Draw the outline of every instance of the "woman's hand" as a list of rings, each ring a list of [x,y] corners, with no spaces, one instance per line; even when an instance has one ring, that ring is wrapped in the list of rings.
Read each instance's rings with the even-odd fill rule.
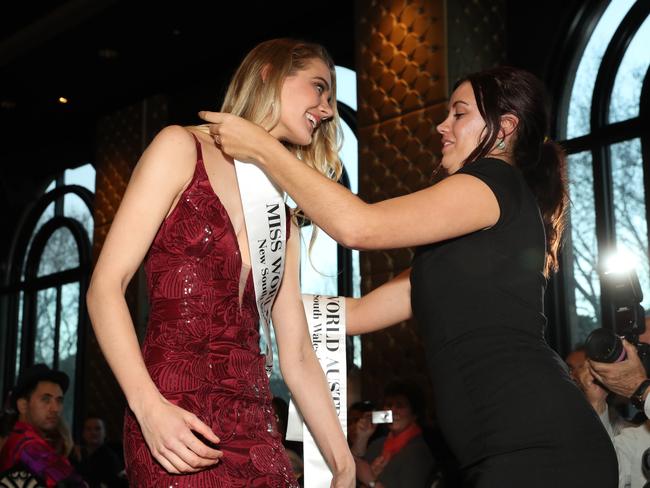
[[[220,443],[219,439],[208,426],[195,415],[179,407],[161,397],[142,409],[141,415],[136,415],[146,442],[154,458],[169,472],[175,474],[196,472],[216,464],[223,455],[221,451],[209,447],[196,436],[195,431],[209,441],[215,443]]]
[[[369,439],[373,435],[377,428],[376,424],[373,424],[372,421],[371,412],[366,412],[358,421],[355,427],[357,438],[365,440],[364,441],[366,445]]]
[[[279,143],[276,139],[260,126],[238,116],[226,113],[202,111],[198,115],[210,124],[208,124],[210,134],[222,151],[235,159],[240,161],[258,164],[262,163],[265,145]]]

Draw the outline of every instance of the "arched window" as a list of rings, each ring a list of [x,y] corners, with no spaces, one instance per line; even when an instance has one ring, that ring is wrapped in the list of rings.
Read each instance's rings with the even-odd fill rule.
[[[634,265],[645,295],[642,305],[647,309],[650,304],[650,266],[648,256],[648,207],[646,195],[650,185],[650,136],[648,119],[650,107],[650,49],[650,1],[613,0],[605,2],[585,16],[579,29],[590,31],[564,73],[570,73],[569,80],[564,80],[563,106],[557,124],[557,133],[569,155],[568,162],[571,205],[568,239],[563,252],[563,281],[567,299],[565,312],[571,332],[568,342],[574,345],[584,340],[592,329],[602,326],[613,327],[607,294],[601,291],[601,279],[607,257],[615,251],[628,257]]]
[[[5,350],[7,354],[4,360],[5,390],[11,387],[21,369],[35,363],[43,363],[67,373],[70,378],[70,387],[65,396],[64,417],[72,425],[74,406],[81,397],[81,378],[78,366],[81,362],[83,331],[87,329],[85,306],[85,297],[91,262],[91,242],[94,225],[92,211],[95,182],[95,169],[88,164],[75,169],[67,170],[49,185],[44,195],[27,210],[14,238],[2,301],[8,331]]]

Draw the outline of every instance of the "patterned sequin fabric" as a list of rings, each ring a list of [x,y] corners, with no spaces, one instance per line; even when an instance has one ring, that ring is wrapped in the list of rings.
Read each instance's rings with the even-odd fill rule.
[[[203,163],[200,143],[197,139],[197,162],[193,178],[174,209],[160,227],[145,260],[150,302],[150,317],[143,349],[144,360],[151,376],[163,395],[173,403],[195,414],[212,429],[221,440],[218,447],[225,455],[215,467],[194,474],[174,475],[167,473],[149,452],[134,414],[127,410],[124,433],[125,457],[130,486],[142,487],[243,488],[282,488],[298,486],[276,428],[268,380],[259,346],[258,316],[252,279],[246,281],[240,302],[239,289],[242,264],[236,235],[226,210],[211,186]]]

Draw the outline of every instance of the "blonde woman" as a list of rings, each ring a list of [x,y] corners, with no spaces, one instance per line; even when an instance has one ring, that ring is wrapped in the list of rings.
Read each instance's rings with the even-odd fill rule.
[[[251,281],[248,239],[233,161],[216,146],[206,129],[171,126],[161,131],[146,150],[137,165],[99,257],[88,293],[88,309],[100,345],[130,405],[125,418],[125,455],[129,481],[133,486],[216,487],[298,487],[275,425],[265,361],[259,350],[258,316],[254,288]],[[330,57],[321,46],[287,39],[262,42],[247,55],[232,79],[222,109],[262,125],[306,164],[335,179],[341,172],[336,150],[338,119],[335,106],[335,69]],[[285,272],[272,312],[282,373],[334,475],[332,487],[351,488],[354,482],[354,462],[338,422],[325,379],[311,347],[299,289],[299,231],[295,223],[288,223]],[[141,353],[124,297],[125,288],[144,258],[152,311]]]

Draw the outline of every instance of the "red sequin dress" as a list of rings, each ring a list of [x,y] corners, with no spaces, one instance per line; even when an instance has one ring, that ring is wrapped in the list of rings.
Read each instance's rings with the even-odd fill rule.
[[[150,317],[142,353],[150,375],[162,394],[173,403],[195,414],[212,429],[221,441],[218,447],[225,454],[216,466],[197,473],[181,475],[170,474],[152,457],[133,413],[127,409],[124,432],[125,458],[130,487],[250,488],[298,487],[277,431],[264,359],[259,350],[258,315],[252,279],[248,277],[240,295],[240,277],[248,275],[241,259],[236,234],[226,210],[211,187],[203,162],[200,142],[196,139],[197,161],[192,180],[171,213],[161,225],[145,260],[150,302]]]

